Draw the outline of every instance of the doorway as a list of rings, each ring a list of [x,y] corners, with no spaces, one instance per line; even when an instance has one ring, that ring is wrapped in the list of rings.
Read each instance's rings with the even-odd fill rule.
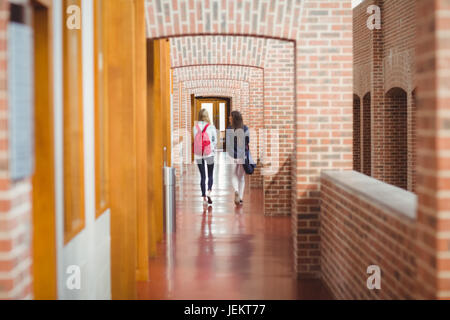
[[[225,97],[195,97],[195,103],[192,104],[193,108],[192,113],[192,127],[193,127],[198,116],[198,112],[203,108],[207,110],[210,118],[211,123],[216,127],[218,134],[218,139],[217,150],[223,150],[226,148],[225,143],[225,134],[226,128],[230,125],[229,120],[230,115],[231,111],[231,98]]]

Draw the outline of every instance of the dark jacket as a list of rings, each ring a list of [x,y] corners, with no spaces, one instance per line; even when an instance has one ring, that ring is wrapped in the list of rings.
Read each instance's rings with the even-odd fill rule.
[[[250,149],[249,148],[250,136],[250,132],[248,127],[244,125],[243,134],[242,138],[245,138],[245,144],[241,142],[239,144],[238,138],[240,135],[238,130],[234,130],[231,126],[227,128],[226,133],[226,150],[229,155],[235,159],[245,159],[245,151]]]

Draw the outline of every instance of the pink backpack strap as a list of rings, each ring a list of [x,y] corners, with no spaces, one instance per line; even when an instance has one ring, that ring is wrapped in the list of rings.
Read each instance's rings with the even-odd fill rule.
[[[209,126],[209,124],[207,124],[203,130],[202,134],[203,133],[204,134]]]

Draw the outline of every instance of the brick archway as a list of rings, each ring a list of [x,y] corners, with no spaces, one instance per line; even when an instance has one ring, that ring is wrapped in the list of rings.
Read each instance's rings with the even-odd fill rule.
[[[398,86],[387,91],[385,98],[385,155],[385,182],[405,189],[407,188],[407,155],[408,151],[407,140],[407,92]]]

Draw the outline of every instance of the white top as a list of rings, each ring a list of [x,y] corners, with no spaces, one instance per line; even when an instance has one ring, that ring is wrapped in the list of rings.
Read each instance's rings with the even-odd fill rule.
[[[216,127],[212,124],[210,124],[206,130],[206,132],[211,142],[211,154],[209,155],[201,156],[194,154],[194,159],[203,159],[215,156],[216,147],[217,145],[217,132]],[[202,131],[208,123],[203,121],[199,121],[194,124],[193,130],[193,134],[194,140],[197,133],[197,124],[201,131]]]

